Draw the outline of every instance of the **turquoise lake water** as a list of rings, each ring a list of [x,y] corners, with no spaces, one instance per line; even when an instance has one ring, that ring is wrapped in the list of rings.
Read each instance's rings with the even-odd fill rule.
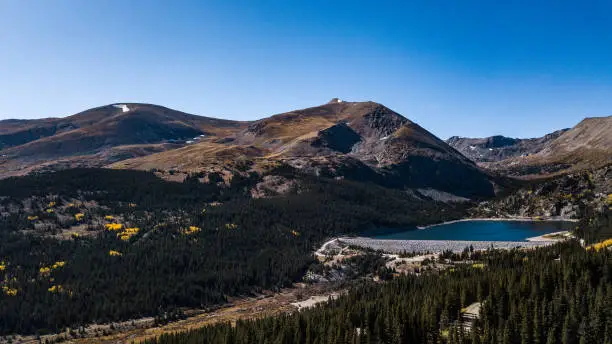
[[[570,222],[550,221],[535,221],[531,222],[527,221],[463,221],[452,223],[439,225],[423,229],[409,228],[404,230],[400,229],[381,229],[369,231],[362,236],[378,239],[413,240],[458,240],[481,241],[524,241],[528,238],[554,232],[572,229],[576,225]]]

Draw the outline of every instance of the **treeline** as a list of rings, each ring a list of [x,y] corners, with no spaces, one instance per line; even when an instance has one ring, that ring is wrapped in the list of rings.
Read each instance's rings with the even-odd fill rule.
[[[404,276],[381,285],[368,283],[354,289],[347,295],[309,310],[256,320],[239,321],[233,326],[229,323],[205,327],[185,333],[165,334],[154,340],[148,340],[146,344],[233,343],[472,343],[501,343],[515,344],[532,343],[553,344],[612,343],[612,254],[609,250],[589,251],[572,242],[539,249],[528,253],[521,251],[494,251],[478,259],[485,265],[468,265],[450,270],[419,276]],[[480,316],[473,320],[461,316],[466,307],[477,302],[481,302]]]
[[[246,295],[265,289],[277,289],[299,279],[313,261],[312,250],[327,237],[345,233],[354,233],[369,227],[409,225],[460,217],[464,210],[457,206],[414,199],[401,192],[367,184],[303,176],[288,168],[277,171],[287,178],[299,179],[299,190],[286,196],[252,200],[248,190],[260,180],[260,176],[235,177],[229,186],[199,182],[196,175],[183,183],[164,181],[147,172],[88,169],[76,169],[0,181],[0,204],[9,210],[32,198],[55,195],[59,206],[74,199],[99,204],[98,210],[127,217],[139,231],[125,241],[119,239],[114,231],[103,231],[94,236],[60,240],[35,234],[24,234],[23,229],[31,227],[26,206],[0,216],[0,282],[4,292],[0,291],[0,334],[53,332],[94,322],[102,322],[165,314],[179,314],[180,307],[206,307],[225,302],[227,296]]]

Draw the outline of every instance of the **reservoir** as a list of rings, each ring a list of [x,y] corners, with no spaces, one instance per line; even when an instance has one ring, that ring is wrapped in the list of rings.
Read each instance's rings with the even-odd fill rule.
[[[360,236],[374,239],[395,240],[449,240],[472,241],[524,241],[528,238],[555,232],[569,230],[573,229],[576,225],[574,222],[554,221],[521,221],[491,220],[468,220],[436,225],[423,229],[412,228],[400,229],[382,229],[370,230]]]

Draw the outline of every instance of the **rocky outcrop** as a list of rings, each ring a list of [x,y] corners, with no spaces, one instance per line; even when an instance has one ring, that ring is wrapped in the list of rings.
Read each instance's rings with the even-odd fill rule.
[[[316,139],[312,143],[312,147],[318,147],[325,148],[342,153],[348,153],[352,151],[353,146],[362,140],[361,136],[354,131],[345,123],[342,122],[320,131]]]

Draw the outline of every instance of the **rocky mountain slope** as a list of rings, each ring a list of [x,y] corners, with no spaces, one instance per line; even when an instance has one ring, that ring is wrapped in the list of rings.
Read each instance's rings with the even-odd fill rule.
[[[168,171],[182,173],[218,172],[228,178],[238,173],[261,172],[284,163],[302,171],[329,177],[346,178],[375,183],[394,188],[429,188],[467,197],[494,194],[492,178],[459,152],[415,123],[384,106],[374,102],[347,102],[334,99],[327,104],[280,114],[251,122],[235,122],[191,115],[154,105],[140,104],[115,104],[92,109],[66,118],[31,121],[0,121],[0,132],[2,176],[21,174],[31,171],[79,166]]]
[[[454,137],[450,138],[447,142],[483,167],[508,175],[519,176],[560,174],[574,171],[595,169],[612,162],[612,116],[606,117],[594,117],[584,119],[573,128],[556,131],[541,138],[520,140],[498,136],[482,139],[469,139]]]
[[[589,171],[574,172],[546,179],[533,180],[510,194],[500,198],[483,202],[471,212],[474,217],[555,217],[572,218],[576,219],[590,217],[592,212],[604,212],[612,210],[612,164]]]
[[[236,170],[264,170],[271,164],[283,163],[307,172],[330,177],[345,178],[378,183],[386,186],[402,188],[413,188],[428,187],[464,196],[492,195],[494,191],[490,177],[460,153],[415,123],[384,106],[374,102],[346,102],[335,99],[328,103],[314,107],[275,115],[249,124],[246,128],[219,140],[205,140],[193,145],[144,157],[125,160],[111,166],[115,168],[171,170],[193,172],[214,170],[223,173],[232,173]]]
[[[521,139],[517,138],[512,138],[499,135],[482,138],[470,138],[454,136],[446,140],[448,144],[459,151],[467,157],[476,162],[494,162],[504,160],[509,158],[526,156],[537,153],[546,147],[546,145],[557,138],[569,129],[562,129],[538,138]]]

